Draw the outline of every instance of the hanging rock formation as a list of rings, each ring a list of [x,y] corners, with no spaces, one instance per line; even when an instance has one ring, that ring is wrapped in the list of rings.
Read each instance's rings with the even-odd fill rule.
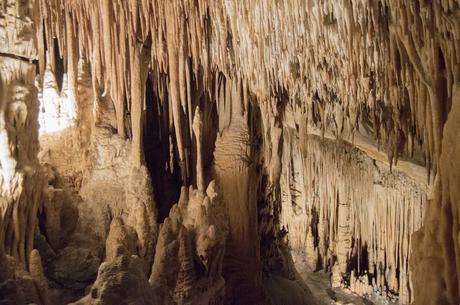
[[[459,173],[460,35],[460,2],[456,0],[411,1],[253,0],[129,0],[2,0],[0,10],[0,304],[312,304],[344,303],[351,298],[419,305],[457,305],[460,301]],[[321,290],[307,286],[309,279],[323,276],[329,284]]]
[[[332,272],[332,285],[337,287],[346,286],[359,295],[371,295],[375,292],[386,295],[398,294],[400,304],[410,304],[413,296],[409,262],[411,251],[411,234],[421,228],[423,219],[423,208],[426,204],[426,185],[418,183],[415,179],[396,169],[390,170],[388,165],[370,158],[360,150],[346,143],[337,144],[311,135],[303,153],[298,147],[288,150],[286,172],[283,176],[281,187],[283,194],[281,220],[290,233],[289,240],[293,250],[299,252],[296,256],[305,256],[312,270],[325,269]],[[297,158],[300,164],[297,168],[303,168],[303,172],[296,172],[296,163]]]

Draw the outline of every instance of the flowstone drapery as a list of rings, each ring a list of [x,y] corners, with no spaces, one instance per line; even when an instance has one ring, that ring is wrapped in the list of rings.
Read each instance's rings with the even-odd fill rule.
[[[334,291],[346,290],[373,300],[376,295],[405,304],[459,304],[459,233],[458,116],[460,72],[460,5],[459,1],[385,0],[367,1],[259,0],[250,1],[172,0],[98,0],[3,0],[0,4],[0,297],[14,304],[114,304],[121,301],[130,304],[314,304],[322,300],[302,282],[303,269],[324,270]]]

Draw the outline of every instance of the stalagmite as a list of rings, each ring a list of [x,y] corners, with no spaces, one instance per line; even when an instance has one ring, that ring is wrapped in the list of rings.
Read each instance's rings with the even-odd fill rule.
[[[197,147],[197,166],[196,170],[197,174],[197,184],[198,190],[202,191],[203,193],[204,189],[203,164],[202,155],[202,124],[201,113],[198,107],[195,110],[195,114],[193,120],[193,131],[195,135],[196,139]]]
[[[223,302],[224,292],[224,281],[221,274],[222,262],[224,253],[225,239],[228,230],[225,219],[225,212],[215,189],[215,183],[211,181],[205,193],[191,188],[187,190],[183,187],[178,204],[173,206],[160,231],[155,258],[149,282],[157,293],[164,298],[160,304],[205,304],[219,304]],[[169,265],[172,260],[175,265]]]
[[[460,2],[456,0],[377,0],[373,1],[293,0],[214,1],[210,0],[101,0],[2,0],[0,8],[0,304],[295,304],[398,303],[402,305],[456,305],[460,303],[459,164],[460,42]]]
[[[259,270],[260,259],[257,247],[258,240],[257,233],[256,200],[255,195],[257,183],[254,163],[250,160],[255,157],[250,147],[251,135],[247,123],[241,112],[242,96],[237,93],[239,82],[232,80],[226,80],[224,87],[225,93],[225,100],[222,107],[229,116],[222,118],[226,120],[224,127],[217,139],[214,155],[217,181],[221,188],[223,200],[226,207],[229,219],[229,243],[227,247],[227,255],[229,256],[224,264],[224,274],[227,273],[229,284],[228,282],[227,294],[233,295],[238,291],[242,292],[239,296],[235,296],[237,301],[239,297],[248,298],[238,301],[244,303],[250,303],[257,299],[260,288],[261,275]],[[254,296],[250,293],[252,289]]]

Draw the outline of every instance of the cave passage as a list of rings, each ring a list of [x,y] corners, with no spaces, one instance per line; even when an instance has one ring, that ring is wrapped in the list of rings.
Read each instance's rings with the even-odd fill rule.
[[[299,0],[258,0],[246,1],[182,0],[102,1],[84,0],[2,0],[0,10],[0,304],[11,305],[339,305],[460,305],[459,214],[460,188],[460,0],[377,0],[373,1]]]
[[[143,148],[145,163],[150,175],[154,192],[154,197],[158,207],[158,222],[162,223],[169,214],[172,205],[178,202],[180,191],[182,184],[177,157],[177,147],[169,135],[170,127],[168,116],[168,107],[167,103],[162,103],[156,95],[153,87],[152,80],[148,76],[145,87],[145,103],[146,107],[145,112],[145,118],[143,132]]]

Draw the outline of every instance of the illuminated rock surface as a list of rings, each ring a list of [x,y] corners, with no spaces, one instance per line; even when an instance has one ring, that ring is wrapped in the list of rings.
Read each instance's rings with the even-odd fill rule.
[[[423,305],[458,305],[460,301],[460,212],[460,3],[456,0],[413,1],[393,0],[358,1],[306,0],[129,0],[2,0],[0,6],[0,304],[307,304],[346,304],[393,303]]]

